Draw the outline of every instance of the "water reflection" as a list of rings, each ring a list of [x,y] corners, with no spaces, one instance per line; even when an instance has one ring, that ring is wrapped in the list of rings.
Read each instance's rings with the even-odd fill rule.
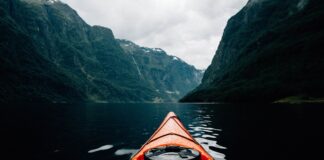
[[[138,150],[136,149],[120,149],[116,151],[115,154],[116,156],[131,155],[135,154]]]
[[[88,153],[92,153],[100,151],[108,150],[114,147],[112,146],[114,145],[105,145],[98,148],[94,149],[88,151]]]
[[[312,146],[312,142],[317,142],[322,139],[324,134],[320,129],[323,121],[323,105],[309,105],[246,105],[223,105],[217,104],[213,105],[185,104],[59,104],[35,105],[30,106],[20,105],[14,105],[2,106],[0,122],[3,129],[1,133],[4,138],[0,143],[5,147],[3,158],[8,156],[12,159],[20,159],[22,154],[27,159],[41,159],[64,160],[76,159],[99,160],[126,160],[151,136],[168,112],[174,111],[195,139],[216,159],[245,160],[258,159],[315,159],[314,149],[320,150],[320,147],[302,147],[303,146]],[[309,148],[313,151],[304,152]]]
[[[215,128],[212,119],[214,119],[213,114],[212,116],[213,111],[209,108],[208,112],[202,108],[198,107],[198,110],[194,110],[197,106],[191,108],[191,105],[187,105],[185,109],[186,110],[178,110],[176,113],[185,125],[188,130],[198,143],[201,144],[204,149],[213,157],[218,160],[225,160],[225,154],[220,152],[219,150],[223,150],[227,149],[227,148],[217,143],[217,136],[223,133],[221,128]],[[135,153],[136,153],[137,149],[133,149],[121,148],[116,151],[115,154],[117,156],[129,155],[130,156]],[[149,137],[158,126],[154,126],[153,128],[149,129],[143,128],[141,134]],[[151,118],[159,124],[163,119],[166,114],[162,114],[158,112],[155,117]],[[173,111],[171,110],[165,110],[168,111]]]
[[[222,146],[218,144],[217,143],[217,137],[221,132],[222,130],[217,128],[213,128],[212,124],[211,126],[212,121],[209,119],[211,119],[213,115],[207,114],[205,110],[200,109],[195,112],[199,114],[194,118],[194,121],[188,124],[188,127],[189,131],[196,140],[197,142],[201,144],[206,151],[213,157],[220,160],[225,160],[225,154],[219,152],[215,150],[215,148],[220,149],[225,149],[227,148]]]

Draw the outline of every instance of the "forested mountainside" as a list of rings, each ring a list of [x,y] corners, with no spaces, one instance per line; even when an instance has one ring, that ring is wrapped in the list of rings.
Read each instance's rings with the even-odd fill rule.
[[[149,60],[155,55],[145,54],[131,54],[121,47],[110,29],[99,26],[91,26],[84,22],[72,8],[58,0],[1,0],[0,5],[0,30],[1,34],[0,41],[0,69],[1,73],[0,86],[0,102],[78,102],[82,101],[95,102],[169,102],[174,101],[199,84],[202,75],[200,71],[185,63],[174,63],[173,59],[165,53],[165,59],[159,59],[151,65],[146,65],[146,56]],[[161,73],[159,68],[167,64],[176,73],[178,78],[190,81],[186,83],[171,84],[173,79],[167,77],[173,75]],[[139,74],[139,66],[143,73],[145,77]],[[177,74],[177,69],[185,74]],[[162,82],[164,86],[156,86]],[[156,75],[148,75],[151,73]]]
[[[324,2],[319,0],[250,0],[243,9],[229,20],[220,44],[212,62],[206,71],[202,81],[202,84],[182,99],[181,101],[190,102],[272,102],[293,97],[298,97],[307,99],[324,97],[324,75],[324,58],[323,53],[324,31]]]
[[[130,54],[137,68],[136,68],[139,76],[142,80],[146,80],[150,86],[151,86],[160,94],[163,99],[170,99],[173,101],[177,101],[187,93],[199,85],[201,81],[203,74],[203,70],[198,70],[193,66],[189,65],[176,56],[172,56],[168,55],[165,51],[159,48],[152,48],[142,47],[132,42],[125,40],[118,40],[121,46],[126,53]],[[166,95],[167,97],[162,96]]]

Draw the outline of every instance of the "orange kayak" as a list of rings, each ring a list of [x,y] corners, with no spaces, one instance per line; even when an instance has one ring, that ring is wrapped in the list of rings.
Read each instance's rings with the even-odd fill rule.
[[[136,154],[132,156],[131,160],[214,160],[214,158],[208,154],[205,150],[190,134],[185,128],[176,115],[172,112],[170,112],[163,121],[159,127],[155,132],[149,139],[140,149]]]

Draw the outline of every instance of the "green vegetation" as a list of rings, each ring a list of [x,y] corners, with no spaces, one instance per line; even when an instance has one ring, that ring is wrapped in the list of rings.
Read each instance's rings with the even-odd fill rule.
[[[118,40],[118,41],[125,52],[132,56],[133,60],[137,66],[139,76],[143,81],[147,81],[147,85],[148,85],[155,89],[156,93],[158,94],[158,98],[154,99],[154,102],[172,101],[175,102],[200,84],[203,73],[202,71],[198,70],[193,66],[189,65],[180,59],[174,56],[170,56],[165,53],[162,49],[141,47],[129,41],[125,40]]]
[[[311,0],[304,6],[299,6],[300,0],[265,0],[254,3],[250,2],[236,15],[229,20],[223,36],[222,40],[211,65],[207,70],[205,74],[201,85],[181,100],[192,102],[202,101],[215,102],[221,101],[230,102],[273,102],[279,99],[296,95],[304,95],[308,97],[323,97],[324,83],[324,65],[323,48],[322,44],[324,40],[324,2],[317,0]]]
[[[180,97],[171,95],[164,92],[167,88],[163,88],[163,92],[159,93],[154,85],[157,81],[163,81],[160,76],[155,79],[149,79],[152,77],[141,78],[138,73],[137,65],[141,65],[144,70],[148,65],[143,64],[138,58],[138,64],[135,64],[132,56],[124,51],[120,46],[110,29],[98,26],[90,26],[83,21],[74,10],[67,5],[61,2],[57,2],[51,3],[46,0],[2,0],[0,3],[0,13],[1,17],[0,22],[0,69],[1,73],[0,86],[0,102],[81,102],[85,101],[94,102],[152,102],[157,99],[161,99],[164,101],[175,101]],[[188,91],[198,85],[199,82],[188,85],[182,83],[183,91]],[[198,72],[198,70],[188,67],[192,70],[185,70],[188,72]],[[155,67],[160,69],[162,64],[157,63]],[[178,86],[173,86],[169,89],[176,89]],[[142,59],[149,58],[142,55]],[[190,66],[184,63],[183,66]],[[170,57],[165,54],[164,57]]]

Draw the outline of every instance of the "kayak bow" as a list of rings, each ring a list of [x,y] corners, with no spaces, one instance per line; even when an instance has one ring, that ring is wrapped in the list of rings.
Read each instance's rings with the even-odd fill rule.
[[[176,115],[172,112],[170,112],[163,121],[159,127],[149,139],[131,159],[132,160],[165,160],[163,159],[172,160],[214,160],[213,157],[208,154],[205,150],[190,134],[185,128]],[[173,156],[173,158],[169,158]]]

